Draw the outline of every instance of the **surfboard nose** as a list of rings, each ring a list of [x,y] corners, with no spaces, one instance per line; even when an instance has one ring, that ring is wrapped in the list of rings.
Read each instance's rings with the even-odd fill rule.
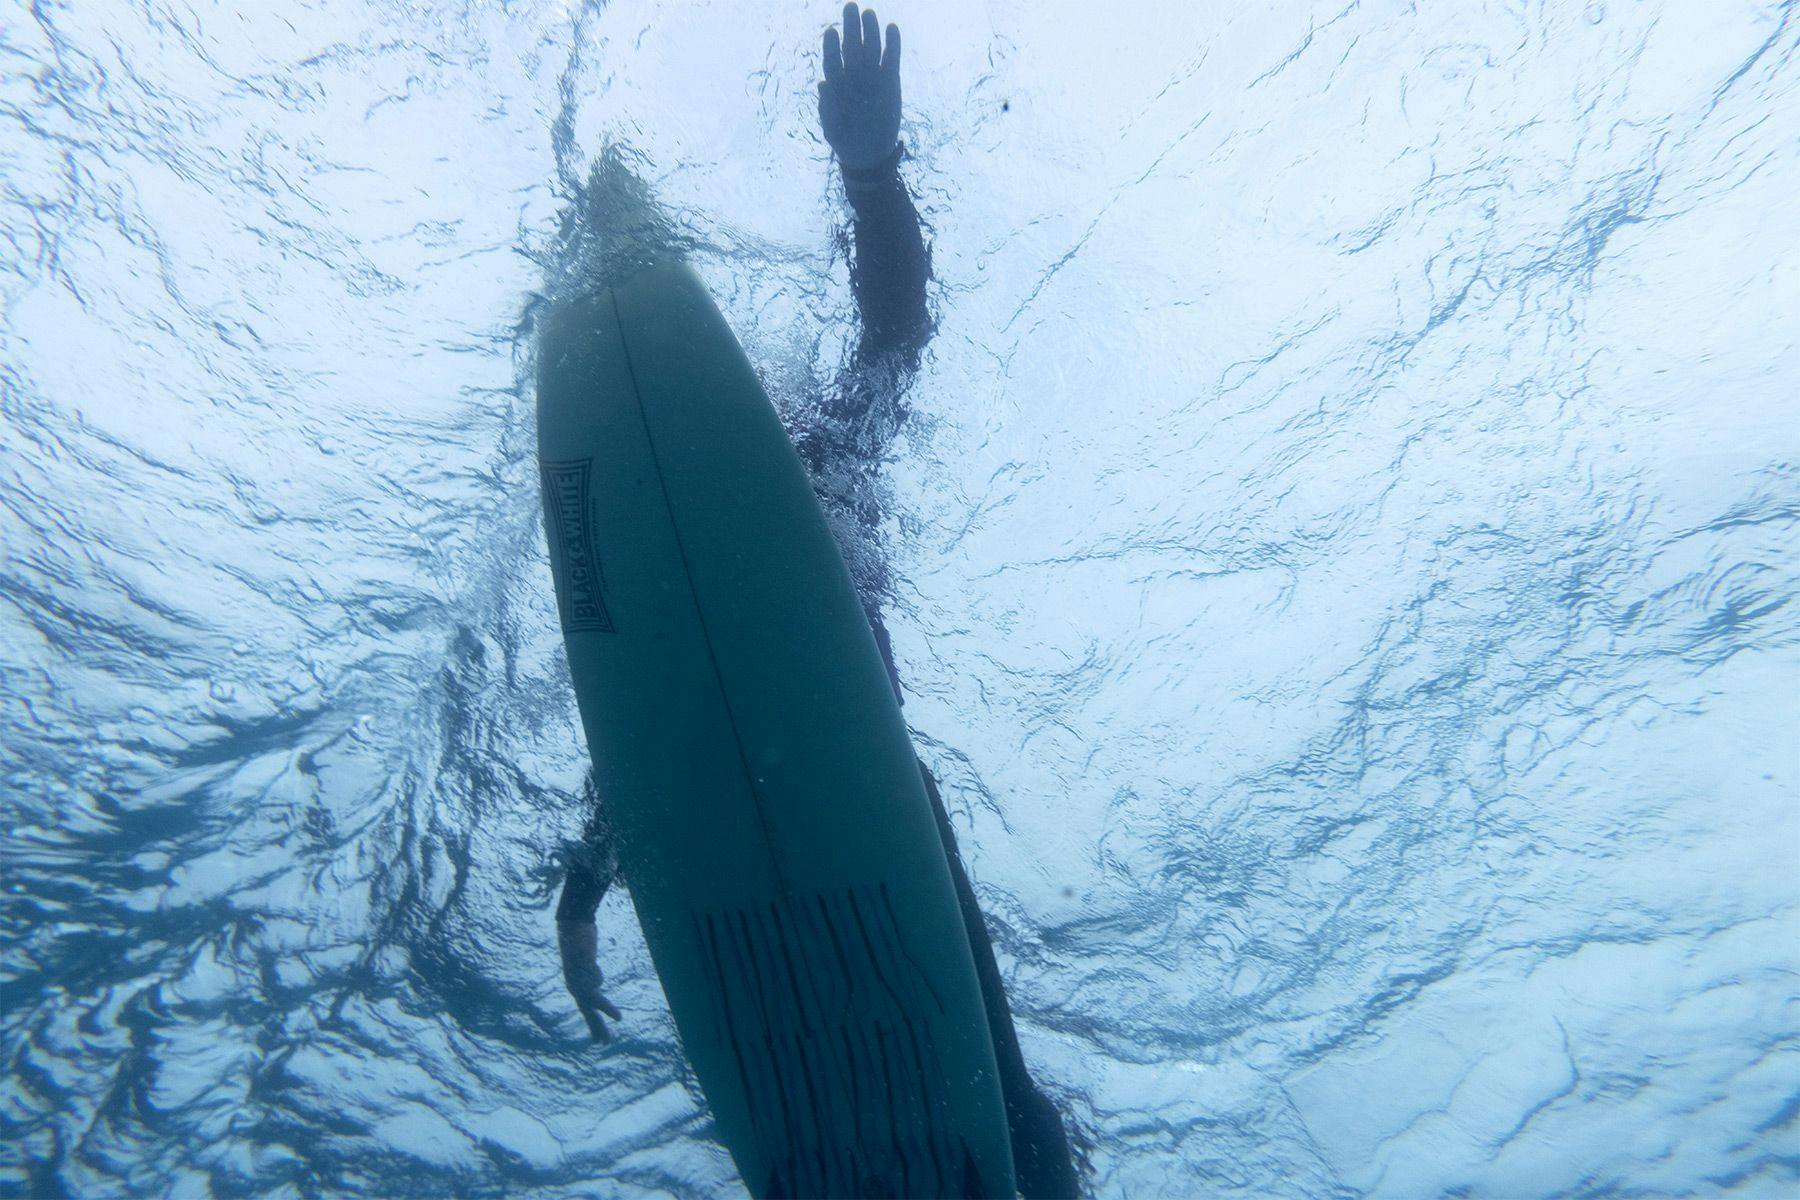
[[[588,178],[565,218],[558,255],[558,290],[566,296],[619,286],[649,268],[686,260],[689,239],[681,233],[672,215],[659,201],[645,176],[651,165],[635,152],[616,144],[607,147],[595,161]]]

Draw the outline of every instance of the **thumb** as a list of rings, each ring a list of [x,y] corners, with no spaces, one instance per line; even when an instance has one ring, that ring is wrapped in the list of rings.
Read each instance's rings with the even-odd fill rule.
[[[594,1041],[602,1043],[609,1043],[611,1039],[610,1032],[593,1006],[585,1003],[579,1006],[582,1015],[589,1029],[591,1037]],[[614,1019],[619,1019],[614,1011]]]

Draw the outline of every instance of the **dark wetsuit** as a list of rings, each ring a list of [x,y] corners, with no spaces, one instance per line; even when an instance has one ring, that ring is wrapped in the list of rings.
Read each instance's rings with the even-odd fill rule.
[[[824,403],[823,420],[797,437],[798,448],[835,518],[847,507],[863,538],[872,539],[881,514],[870,482],[907,412],[903,399],[934,329],[925,301],[931,261],[914,204],[898,173],[901,149],[885,163],[865,171],[845,171],[845,188],[854,214],[851,277],[862,333],[850,364]],[[993,948],[935,780],[920,764],[964,919],[983,996],[1005,1100],[1019,1191],[1031,1200],[1075,1198],[1078,1184],[1059,1110],[1037,1089],[1025,1066]],[[588,799],[593,806],[582,853],[572,860],[556,915],[560,922],[590,922],[617,869],[616,845],[590,778]],[[899,681],[880,608],[889,584],[880,555],[857,555],[853,573],[897,698]]]

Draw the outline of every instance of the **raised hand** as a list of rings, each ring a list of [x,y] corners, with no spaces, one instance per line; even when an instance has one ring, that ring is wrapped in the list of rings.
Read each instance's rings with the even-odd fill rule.
[[[876,167],[891,157],[897,149],[901,110],[900,65],[901,41],[897,25],[888,25],[884,52],[880,24],[873,10],[860,11],[854,2],[844,5],[842,39],[836,28],[828,28],[823,35],[823,80],[819,85],[819,110],[823,134],[844,169],[855,171]]]

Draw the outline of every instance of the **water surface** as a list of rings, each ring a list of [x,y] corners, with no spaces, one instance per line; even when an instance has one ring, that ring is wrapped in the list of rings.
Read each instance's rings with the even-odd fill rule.
[[[1800,1188],[1795,596],[1799,593],[1800,9],[1788,3],[997,5],[907,4],[908,175],[932,230],[939,330],[889,469],[895,641],[917,740],[941,777],[997,940],[1030,1060],[1077,1127],[1096,1192],[1135,1197],[1786,1195]],[[564,209],[605,146],[639,153],[777,402],[800,421],[853,339],[841,206],[812,114],[816,39],[831,4],[464,3],[261,5],[37,2],[0,15],[0,601],[0,756],[5,828],[0,1186],[8,1195],[742,1195],[690,1081],[625,896],[602,909],[602,955],[627,1018],[610,1050],[592,1048],[561,988],[549,913],[585,766],[541,544],[525,328]]]

